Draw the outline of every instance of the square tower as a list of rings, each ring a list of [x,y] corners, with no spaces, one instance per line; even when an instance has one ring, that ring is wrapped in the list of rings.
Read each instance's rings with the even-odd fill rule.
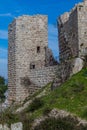
[[[9,26],[9,44],[8,61],[8,81],[9,95],[10,99],[8,100],[20,101],[24,100],[29,94],[27,90],[24,86],[21,85],[22,79],[22,77],[28,77],[28,76],[30,69],[37,69],[41,68],[45,66],[46,58],[46,49],[45,49],[48,45],[48,39],[47,24],[48,20],[47,16],[40,15],[36,15],[34,16],[21,16],[14,20]]]
[[[59,41],[60,53],[60,61],[64,61],[72,58],[79,57],[81,58],[82,57],[85,55],[87,55],[87,0],[83,0],[85,1],[76,5],[75,6],[71,11],[64,14],[59,17],[58,20],[59,37]]]

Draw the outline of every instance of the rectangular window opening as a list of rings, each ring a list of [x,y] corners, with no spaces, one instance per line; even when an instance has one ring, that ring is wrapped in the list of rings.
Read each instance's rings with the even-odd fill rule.
[[[35,69],[35,64],[30,64],[30,69]]]
[[[40,53],[40,46],[38,46],[37,49],[37,53]]]

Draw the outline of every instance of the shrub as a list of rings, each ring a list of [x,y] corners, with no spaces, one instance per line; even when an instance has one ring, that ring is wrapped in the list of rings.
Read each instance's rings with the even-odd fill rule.
[[[35,126],[37,127],[33,130],[47,130],[45,129],[50,130],[74,130],[74,124],[73,124],[62,119],[49,118],[44,121],[39,124],[41,125]]]
[[[45,107],[43,111],[43,115],[48,115],[51,111],[52,109],[48,106],[46,107]]]
[[[9,108],[4,111],[0,113],[0,123],[2,124],[6,123],[10,125],[11,123],[15,123],[19,121],[19,116],[17,114],[11,113],[13,112],[9,109],[11,108]]]
[[[86,119],[87,119],[87,106],[83,111],[82,117]]]
[[[7,89],[7,85],[5,85],[5,81],[4,77],[1,77],[0,75],[0,102],[4,102],[5,98],[4,93],[5,93]]]
[[[75,93],[78,93],[83,91],[85,87],[83,83],[80,82],[76,83],[78,82],[74,83],[71,87],[72,87],[72,91]]]
[[[5,85],[5,81],[4,77],[0,76],[0,85]]]
[[[31,104],[29,106],[27,110],[27,111],[34,112],[34,111],[39,109],[40,108],[44,105],[44,102],[39,98],[35,98]]]
[[[0,85],[0,102],[4,102],[5,98],[4,92],[5,93],[7,89],[7,86],[5,85]]]
[[[23,130],[31,130],[31,127],[34,120],[33,117],[32,117],[27,113],[22,113],[24,112],[20,113],[20,120],[23,124]]]
[[[43,121],[33,129],[36,130],[87,130],[87,126],[82,126],[84,125],[78,126],[77,127],[78,122],[77,118],[67,117],[63,118],[59,118],[57,119],[53,117],[49,117],[51,118],[48,118]]]
[[[87,77],[87,68],[84,73],[83,71],[83,76],[86,77]]]

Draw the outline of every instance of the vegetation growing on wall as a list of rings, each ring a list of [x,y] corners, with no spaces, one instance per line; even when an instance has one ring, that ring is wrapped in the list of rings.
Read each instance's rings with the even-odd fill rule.
[[[5,96],[4,93],[5,93],[7,89],[7,84],[6,86],[4,77],[1,77],[0,75],[0,102],[3,102],[5,100]]]

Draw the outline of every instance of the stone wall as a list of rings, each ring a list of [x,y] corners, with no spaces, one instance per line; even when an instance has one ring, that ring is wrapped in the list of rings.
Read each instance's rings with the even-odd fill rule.
[[[71,11],[64,14],[59,17],[58,20],[59,37],[59,41],[60,53],[60,60],[62,61],[67,60],[73,57],[80,57],[80,59],[83,55],[87,55],[87,27],[86,28],[87,22],[87,0],[83,0],[85,1],[76,5],[75,6]]]
[[[9,100],[17,101],[21,101],[25,99],[30,93],[33,93],[33,91],[38,89],[37,86],[37,84],[34,84],[32,80],[32,84],[24,85],[23,82],[24,79],[29,83],[29,80],[31,73],[32,72],[37,69],[37,70],[42,68],[42,71],[46,71],[45,66],[55,65],[54,64],[56,63],[53,57],[53,55],[51,51],[48,47],[48,37],[47,24],[48,20],[47,16],[43,15],[27,16],[23,15],[25,16],[21,16],[14,20],[9,26],[9,48],[8,53],[9,51],[8,58],[8,80]],[[42,74],[41,80],[44,80],[44,75]],[[52,80],[48,80],[45,84]],[[27,90],[28,85],[29,86],[28,90]],[[34,76],[33,73],[32,75]],[[48,78],[49,79],[49,75]],[[40,85],[39,87],[41,87]],[[41,84],[42,86],[42,83]],[[44,84],[43,85],[44,87]]]
[[[77,57],[82,58],[83,54],[87,56],[87,26],[86,28],[87,22],[87,0],[84,0],[84,2],[80,3],[74,7],[71,11],[66,13],[58,18],[58,24],[59,38],[60,58],[60,65],[56,66],[55,66],[57,63],[54,58],[52,52],[48,47],[47,18],[48,20],[47,16],[40,15],[30,16],[21,16],[14,20],[9,26],[9,39],[8,70],[8,83],[9,97],[9,101],[11,100],[19,101],[17,102],[22,101],[27,97],[32,94],[45,85],[50,82],[53,81],[56,75],[55,72],[57,71],[58,75],[57,80],[58,80],[56,84],[59,84],[65,81],[72,73],[76,72],[77,63],[76,61],[76,66],[73,71],[73,64],[72,60]]]
[[[12,23],[12,24],[9,25],[8,34],[9,45],[8,50],[9,54],[8,52],[8,81],[9,91],[10,89],[9,93],[10,97],[9,95],[9,100],[10,100],[14,99],[15,101],[16,96],[15,98],[16,90],[16,86],[15,88],[16,84],[16,39],[15,41],[16,35],[16,22],[15,19]]]
[[[73,12],[67,13],[66,13],[63,15],[59,17],[58,22],[59,36],[59,40],[60,56],[60,61],[62,61],[70,59],[73,57],[79,56],[78,55],[78,29],[77,22],[78,24],[77,15],[77,8],[75,8],[71,11]]]
[[[19,17],[16,21],[16,36],[17,34],[16,41],[17,46],[16,53],[16,79],[17,77],[16,86],[16,101],[20,101],[25,99],[29,94],[26,88],[26,87],[21,85],[21,78],[24,77],[28,76],[28,73],[32,67],[32,69],[39,68],[40,68],[45,65],[45,47],[46,47],[48,43],[47,26],[47,16],[35,15],[37,16],[25,16]]]
[[[78,11],[78,32],[79,46],[79,56],[82,57],[85,55],[87,55],[87,0],[83,0],[85,1],[83,3],[79,3],[77,7]]]
[[[39,69],[34,70],[30,70],[29,75],[29,77],[31,81],[32,82],[36,85],[40,87],[40,88],[44,86],[48,83],[53,81],[54,78],[55,80],[55,75],[58,69],[58,67],[56,64],[55,66],[45,67],[38,70]]]
[[[8,81],[9,96],[10,98],[8,99],[12,100],[21,101],[21,99],[24,99],[27,95],[28,97],[28,93],[25,87],[23,86],[21,86],[21,77],[29,76],[28,75],[28,71],[29,73],[30,69],[40,68],[45,65],[46,56],[45,51],[46,53],[45,48],[47,47],[48,43],[47,25],[47,16],[40,15],[36,15],[34,16],[23,16],[19,17],[12,22],[9,26],[9,45],[8,66],[9,70],[8,73],[8,77],[9,83]]]

